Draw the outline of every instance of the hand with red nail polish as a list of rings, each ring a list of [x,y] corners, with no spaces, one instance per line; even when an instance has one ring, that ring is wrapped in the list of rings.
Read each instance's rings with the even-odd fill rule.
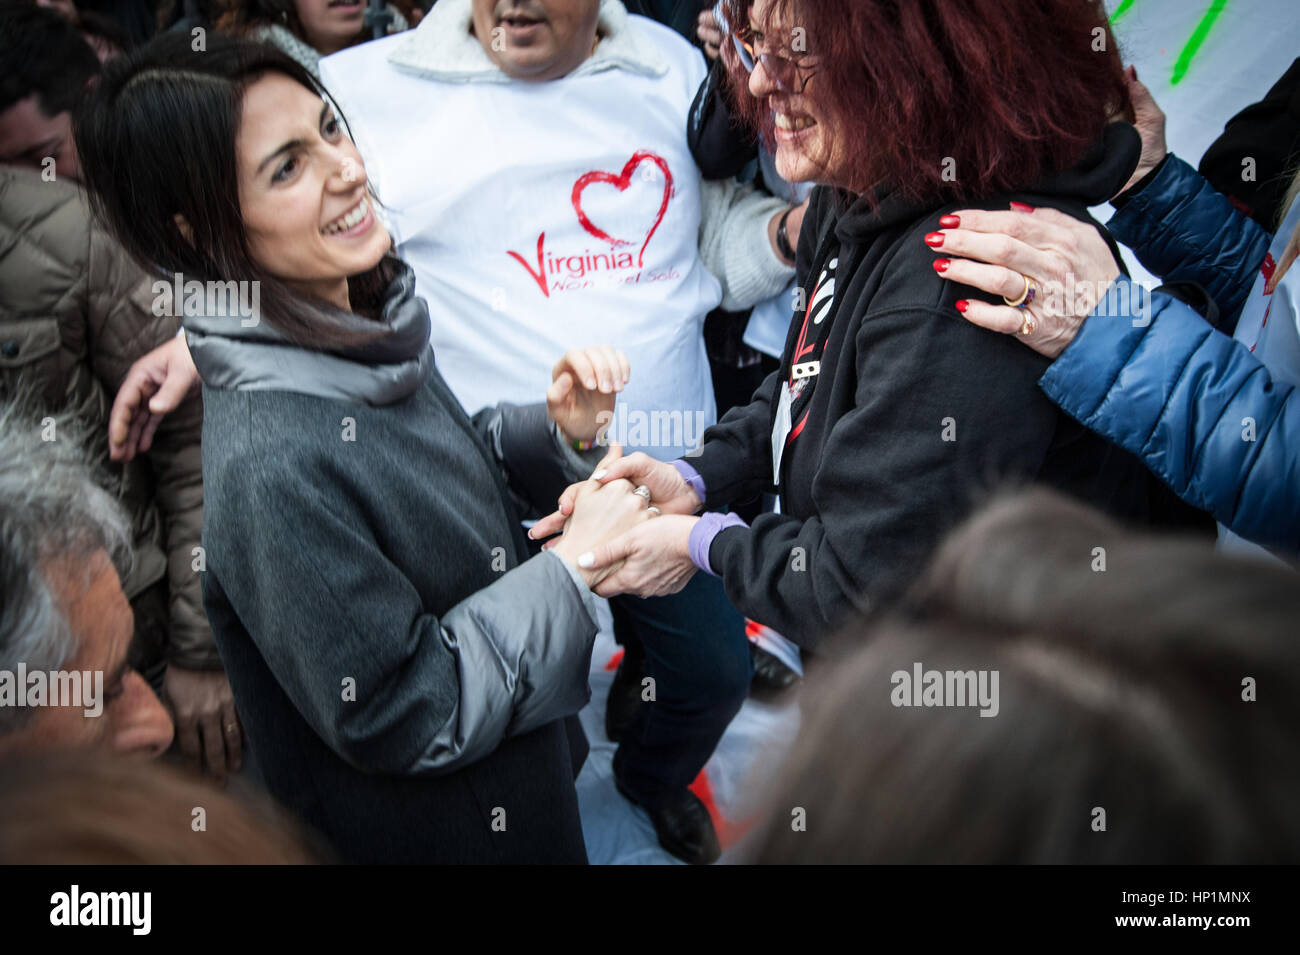
[[[1014,211],[1024,213],[1031,213],[1035,210],[1033,207],[1026,204],[1015,201],[1010,202],[1010,208]]]
[[[954,229],[960,227],[960,218],[956,215],[949,214],[940,218],[939,222],[940,226],[946,229]]]
[[[926,244],[934,248],[942,246],[945,238],[943,232],[932,232],[923,237]]]
[[[1058,357],[1121,272],[1118,263],[1098,228],[1048,206],[1030,210],[1024,203],[1012,203],[1008,210],[959,209],[962,228],[945,233],[944,258],[932,262],[942,281],[987,292],[990,298],[956,300],[952,306],[968,321],[988,330],[1017,336],[1022,343],[1049,358]]]

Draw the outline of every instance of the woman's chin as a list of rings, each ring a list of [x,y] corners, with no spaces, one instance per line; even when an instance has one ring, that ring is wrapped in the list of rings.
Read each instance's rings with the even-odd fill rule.
[[[391,238],[383,226],[376,222],[372,229],[363,249],[359,249],[344,263],[346,275],[353,276],[364,273],[375,267],[391,249],[392,245]]]
[[[799,183],[816,181],[820,167],[807,157],[803,151],[786,144],[778,143],[774,156],[776,170],[783,179],[790,183]]]

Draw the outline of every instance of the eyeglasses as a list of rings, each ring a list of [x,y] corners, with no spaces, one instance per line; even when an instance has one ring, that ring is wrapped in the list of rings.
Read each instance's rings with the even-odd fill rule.
[[[801,94],[816,71],[797,59],[763,51],[762,36],[747,25],[731,34],[741,63],[751,74],[759,62],[781,91]]]

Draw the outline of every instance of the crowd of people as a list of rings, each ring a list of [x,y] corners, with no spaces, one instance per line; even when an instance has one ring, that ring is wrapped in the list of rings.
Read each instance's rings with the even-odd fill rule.
[[[682,862],[716,862],[724,846],[693,784],[750,693],[800,705],[799,738],[758,774],[740,859],[762,862],[1292,862],[1300,858],[1299,661],[1292,644],[1300,603],[1300,277],[1300,148],[1275,151],[1264,194],[1168,153],[1161,109],[1124,59],[1095,0],[720,0],[392,0],[246,0],[97,6],[0,0],[0,860],[26,862],[587,862],[575,782],[590,746],[576,715],[589,703],[592,644],[604,619],[624,651],[604,710],[616,788]],[[188,840],[198,791],[209,792],[218,840]],[[1149,289],[1126,275],[1121,243],[1163,282]],[[1264,100],[1297,102],[1300,62]],[[1300,109],[1267,133],[1300,147]],[[1104,228],[1088,210],[1109,201],[1117,212]]]

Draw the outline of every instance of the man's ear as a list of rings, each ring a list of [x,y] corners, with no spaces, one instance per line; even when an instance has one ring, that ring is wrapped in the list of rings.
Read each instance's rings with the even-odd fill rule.
[[[185,241],[192,246],[194,245],[194,238],[192,229],[190,225],[183,215],[179,213],[174,215],[174,221],[177,227]]]

